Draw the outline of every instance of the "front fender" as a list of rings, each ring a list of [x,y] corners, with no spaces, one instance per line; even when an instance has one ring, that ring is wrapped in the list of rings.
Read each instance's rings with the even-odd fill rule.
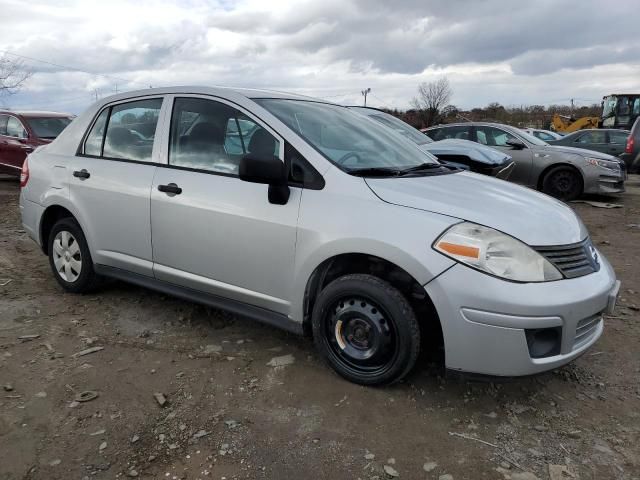
[[[294,280],[292,286],[290,315],[293,320],[301,322],[304,316],[304,299],[306,286],[316,268],[328,259],[343,254],[357,253],[379,257],[398,266],[407,272],[423,286],[455,263],[431,248],[432,242],[445,230],[461,220],[452,217],[387,203],[376,197],[343,199],[339,196],[327,195],[319,191],[304,190],[298,226]],[[348,215],[344,212],[348,204]]]

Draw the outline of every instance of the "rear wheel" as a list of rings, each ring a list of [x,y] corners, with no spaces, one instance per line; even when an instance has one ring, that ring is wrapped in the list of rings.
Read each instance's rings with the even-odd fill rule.
[[[579,172],[573,168],[568,166],[559,166],[550,170],[544,177],[542,185],[542,191],[547,194],[565,201],[570,201],[576,199],[582,194],[583,188],[583,181]]]
[[[420,349],[420,329],[414,313],[408,302],[401,292],[386,282],[374,276],[361,274],[351,274],[336,279],[322,290],[315,304],[312,317],[314,341],[319,351],[334,370],[352,382],[367,385],[388,384],[399,380],[405,376],[415,364]]]
[[[51,268],[58,283],[66,290],[73,293],[82,293],[90,291],[97,287],[100,282],[100,277],[94,272],[92,260],[85,237],[78,223],[72,218],[62,218],[55,223],[49,235],[48,244],[49,259]]]

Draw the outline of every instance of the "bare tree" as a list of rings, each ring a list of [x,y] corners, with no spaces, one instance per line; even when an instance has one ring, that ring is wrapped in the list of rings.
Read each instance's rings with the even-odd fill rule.
[[[419,85],[418,90],[418,96],[412,100],[412,105],[418,112],[425,126],[430,126],[436,123],[441,111],[449,102],[453,93],[447,78],[444,77],[432,82],[424,82]]]
[[[24,64],[21,60],[9,58],[8,56],[2,56],[0,59],[0,96],[16,93],[20,88],[28,79],[32,73],[25,68]]]

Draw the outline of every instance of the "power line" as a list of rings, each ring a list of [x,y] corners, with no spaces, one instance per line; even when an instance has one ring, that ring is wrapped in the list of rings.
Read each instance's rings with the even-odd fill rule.
[[[369,93],[372,97],[376,99],[380,102],[383,103],[381,104],[387,108],[392,109],[392,108],[389,103],[389,102],[384,101],[384,100],[377,96],[372,93]]]
[[[142,83],[131,81],[124,78],[106,74],[90,72],[82,69],[66,65],[64,65],[24,55],[19,54],[5,50],[0,50],[4,54],[10,55],[27,60],[33,61],[52,66],[66,70],[69,70],[87,74],[89,75],[98,76],[111,79],[129,84],[136,85],[143,85]]]

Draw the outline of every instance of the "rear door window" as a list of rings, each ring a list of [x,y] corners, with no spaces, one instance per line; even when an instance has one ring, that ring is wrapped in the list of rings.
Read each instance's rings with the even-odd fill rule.
[[[453,126],[449,127],[445,127],[439,128],[437,134],[431,135],[431,131],[426,133],[435,141],[446,139],[461,139],[470,140],[471,130],[469,126]]]
[[[114,105],[104,110],[96,120],[85,141],[84,154],[106,158],[147,162],[152,161],[152,153],[158,119],[163,99],[158,97],[153,99],[141,100]]]

